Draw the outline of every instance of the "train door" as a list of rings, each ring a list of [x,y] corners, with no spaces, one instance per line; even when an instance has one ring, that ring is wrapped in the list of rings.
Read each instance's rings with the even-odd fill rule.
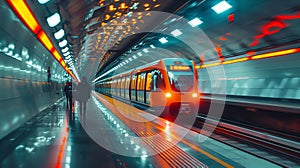
[[[150,105],[150,99],[151,85],[153,85],[152,77],[152,73],[151,72],[147,72],[146,79],[146,84],[145,93],[145,97],[146,101],[145,99],[146,104]]]
[[[137,86],[137,100],[142,103],[145,103],[145,93],[144,95],[145,89],[145,81],[146,73],[140,73],[139,75],[138,73]]]
[[[159,107],[160,108],[165,106],[166,104],[166,99],[164,91],[165,89],[165,85],[162,74],[161,73],[159,70],[155,70],[151,72],[152,79],[150,83],[150,106],[157,107]]]
[[[130,76],[127,76],[125,80],[126,80],[125,83],[125,88],[124,89],[125,93],[125,97],[128,101],[130,98],[129,99],[130,92],[129,94],[130,88],[129,90],[130,84]]]
[[[127,77],[122,77],[121,82],[121,97],[124,98],[125,96],[125,78]]]
[[[130,88],[131,92],[131,101],[136,101],[137,100],[136,97],[136,87],[137,75],[135,74],[133,74],[131,78],[133,78],[131,80],[131,84]]]

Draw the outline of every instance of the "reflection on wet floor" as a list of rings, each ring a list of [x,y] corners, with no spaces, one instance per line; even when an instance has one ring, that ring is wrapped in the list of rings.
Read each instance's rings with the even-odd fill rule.
[[[204,167],[208,166],[213,167],[256,167],[261,164],[264,167],[277,167],[272,164],[214,140],[209,139],[204,143],[199,144],[196,139],[200,135],[195,132],[191,132],[181,141],[175,146],[161,153],[151,155],[151,149],[166,147],[176,136],[172,130],[169,122],[164,123],[166,127],[159,126],[159,121],[146,123],[147,131],[139,131],[140,128],[132,129],[136,124],[132,125],[125,122],[114,114],[105,104],[94,97],[88,101],[89,106],[85,118],[79,114],[78,105],[75,103],[75,113],[66,109],[66,104],[63,100],[41,112],[12,133],[0,141],[0,167],[73,167],[159,167],[184,167],[187,163],[191,165],[192,160],[199,162]],[[151,138],[140,142],[130,138],[134,136],[162,132],[164,141],[153,142],[149,143]],[[102,142],[110,144],[120,154],[113,153],[108,147],[98,143]],[[130,157],[135,154],[136,157]]]
[[[65,107],[65,102],[61,102],[45,110],[19,128],[0,142],[0,147],[1,151],[0,158],[0,167],[153,167],[146,159],[121,156],[110,152],[102,148],[91,139],[88,136],[83,129],[78,119],[78,113],[70,113]]]

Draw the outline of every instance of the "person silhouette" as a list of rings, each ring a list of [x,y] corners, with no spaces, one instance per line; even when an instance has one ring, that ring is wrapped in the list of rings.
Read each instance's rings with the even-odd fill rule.
[[[48,83],[51,82],[51,70],[49,66],[47,69],[47,79]]]
[[[69,109],[69,111],[72,111],[72,84],[68,81],[67,81],[64,87],[64,92],[66,96],[67,102],[67,109]]]
[[[85,117],[86,111],[86,103],[87,101],[90,97],[91,91],[91,87],[87,81],[86,77],[82,77],[82,79],[80,83],[78,84],[77,89],[77,99],[79,103],[80,112],[80,116],[81,116]]]

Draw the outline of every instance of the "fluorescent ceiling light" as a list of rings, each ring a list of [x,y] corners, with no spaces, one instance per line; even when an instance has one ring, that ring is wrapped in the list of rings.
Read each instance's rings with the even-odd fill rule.
[[[58,40],[62,38],[63,37],[65,33],[63,29],[60,29],[58,32],[54,33],[54,37]]]
[[[211,8],[214,10],[217,14],[219,14],[231,8],[232,6],[225,1],[222,1]]]
[[[195,27],[203,23],[204,22],[200,20],[200,19],[196,17],[197,18],[195,18],[192,20],[188,22],[192,27]]]
[[[64,41],[59,42],[59,47],[61,47],[61,48],[66,46],[67,44],[67,40],[62,40]]]
[[[62,54],[65,56],[67,56],[71,53],[69,51],[65,53]]]
[[[170,33],[175,37],[180,36],[178,35],[182,35],[182,32],[178,29],[175,30]]]
[[[64,53],[68,51],[69,49],[70,48],[66,47],[61,50],[63,53]]]
[[[66,59],[71,59],[72,57],[73,56],[69,55],[64,58]]]
[[[149,50],[145,48],[144,50],[143,48],[143,52],[148,53],[149,51]]]
[[[150,47],[153,49],[157,48],[155,46],[151,44]]]
[[[39,0],[37,1],[41,4],[44,4],[50,1],[48,0]]]
[[[138,52],[140,53],[137,53],[137,55],[142,56],[142,53]]]
[[[48,25],[51,27],[54,27],[60,23],[61,19],[59,14],[58,13],[54,13],[53,15],[47,18]]]
[[[164,37],[160,38],[159,41],[163,44],[168,42],[168,40]]]

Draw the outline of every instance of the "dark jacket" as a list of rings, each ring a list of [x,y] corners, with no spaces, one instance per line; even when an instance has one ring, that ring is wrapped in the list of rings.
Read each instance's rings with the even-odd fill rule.
[[[72,85],[69,83],[67,83],[64,88],[64,92],[67,97],[72,97]]]

